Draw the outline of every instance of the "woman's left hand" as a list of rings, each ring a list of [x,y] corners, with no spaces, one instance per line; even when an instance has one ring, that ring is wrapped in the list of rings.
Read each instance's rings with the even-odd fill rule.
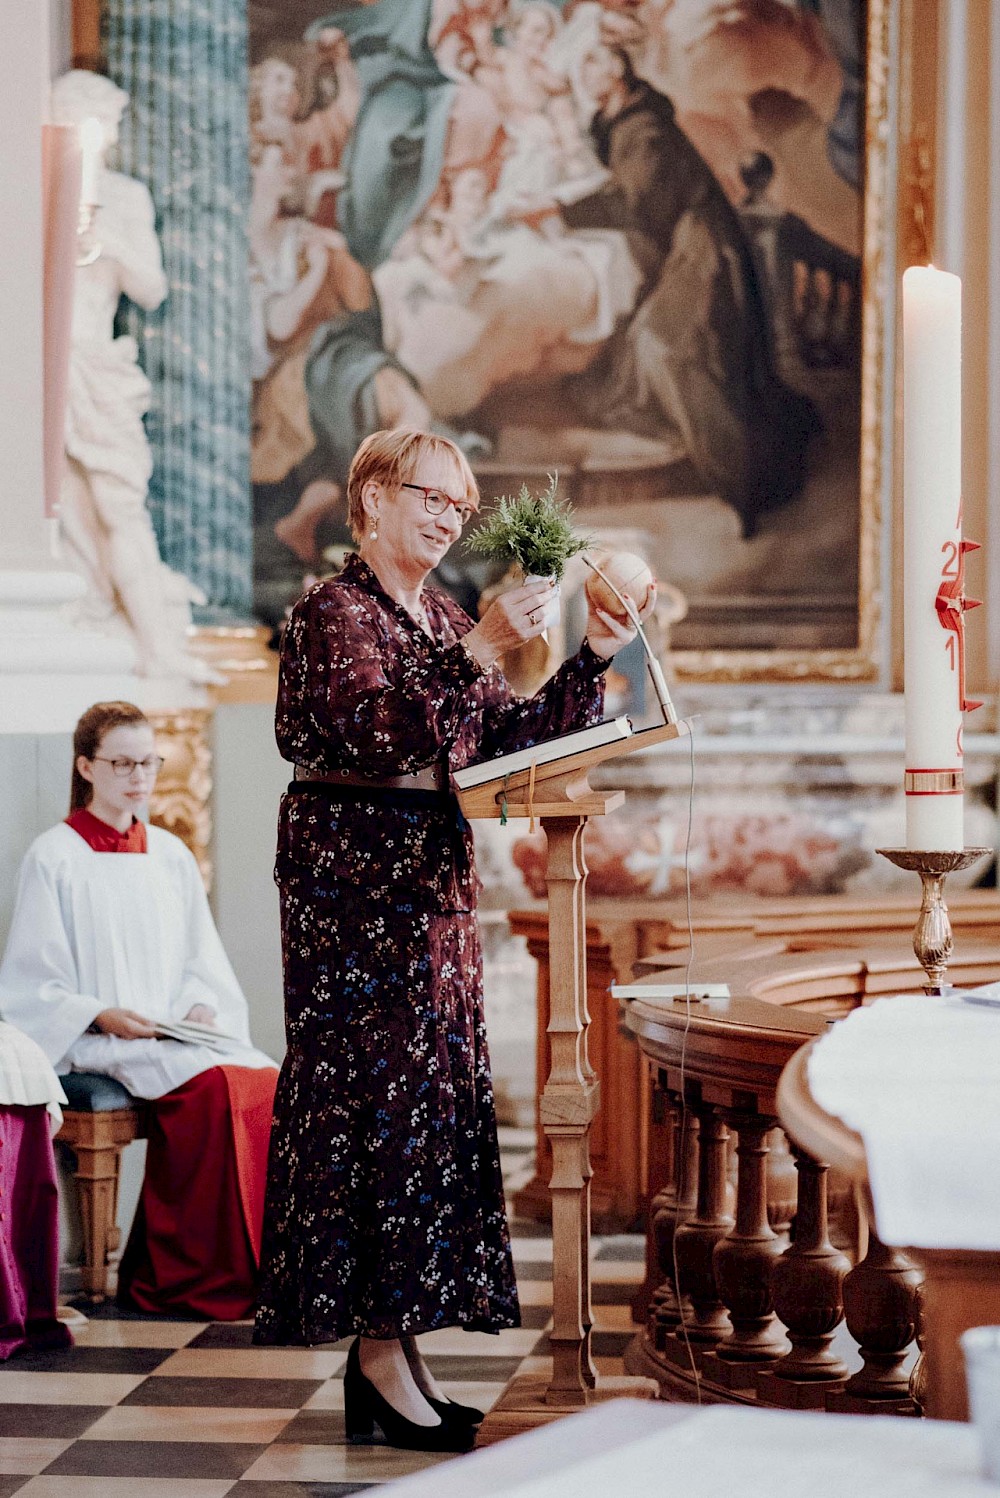
[[[596,606],[588,599],[588,621],[586,633],[587,641],[595,654],[606,659],[610,658],[636,637],[637,631],[631,620],[618,619]],[[656,603],[656,582],[649,589],[642,609],[637,611],[639,619],[643,620],[650,614]],[[626,591],[622,596],[635,608],[635,602]]]
[[[216,1012],[208,1006],[203,1004],[195,1004],[187,1013],[185,1020],[214,1027],[216,1026]]]

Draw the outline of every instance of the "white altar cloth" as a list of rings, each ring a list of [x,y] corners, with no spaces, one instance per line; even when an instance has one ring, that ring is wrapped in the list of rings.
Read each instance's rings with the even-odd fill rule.
[[[857,1131],[864,1140],[878,1230],[884,1242],[902,1246],[1000,1250],[1000,1007],[971,1004],[956,993],[944,996],[909,995],[887,998],[849,1014],[816,1043],[809,1061],[808,1084],[817,1104]]]
[[[687,1406],[616,1400],[382,1488],[384,1498],[568,1498],[737,1498],[997,1498],[997,1488],[979,1476],[980,1450],[975,1430],[964,1424],[893,1417],[866,1417],[713,1407],[700,1410]]]

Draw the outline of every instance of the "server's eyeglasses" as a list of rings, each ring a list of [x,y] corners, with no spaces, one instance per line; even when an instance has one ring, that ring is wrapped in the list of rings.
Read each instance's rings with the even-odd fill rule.
[[[129,778],[137,768],[142,770],[147,776],[154,777],[159,773],[165,762],[163,757],[156,755],[148,756],[142,760],[125,757],[109,758],[95,755],[92,759],[107,763],[112,766],[113,772],[118,778]]]

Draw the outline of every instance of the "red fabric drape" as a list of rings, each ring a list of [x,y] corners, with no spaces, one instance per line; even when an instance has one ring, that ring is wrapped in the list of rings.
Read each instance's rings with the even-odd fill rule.
[[[142,1194],[120,1273],[121,1290],[141,1309],[156,1312],[186,1311],[222,1321],[246,1317],[254,1307],[266,1177],[267,1156],[277,1070],[219,1065],[151,1103],[146,1169]]]
[[[47,1111],[44,1105],[28,1106],[0,1105],[0,1361],[21,1349],[37,1350],[71,1345],[73,1339],[67,1328],[56,1319],[59,1248],[56,1173]]]

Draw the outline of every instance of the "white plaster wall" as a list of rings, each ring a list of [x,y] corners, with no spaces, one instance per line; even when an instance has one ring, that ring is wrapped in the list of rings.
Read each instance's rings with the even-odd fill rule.
[[[214,873],[213,904],[220,935],[248,1001],[254,1043],[280,1061],[284,1051],[282,985],[278,899],[272,873],[279,798],[290,777],[289,768],[279,757],[274,739],[272,705],[224,704],[214,714]]]
[[[71,738],[69,734],[36,735],[24,734],[0,735],[0,784],[4,788],[0,800],[0,948],[5,941],[13,909],[19,866],[24,853],[34,837],[64,817],[68,809]]]

